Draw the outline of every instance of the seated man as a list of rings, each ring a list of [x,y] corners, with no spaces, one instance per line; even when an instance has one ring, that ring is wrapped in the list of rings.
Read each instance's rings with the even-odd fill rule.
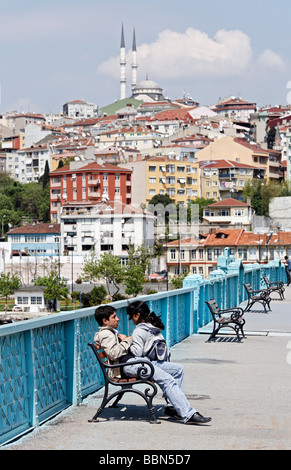
[[[126,335],[118,334],[117,330],[119,319],[116,314],[115,308],[109,305],[104,305],[99,307],[95,311],[95,318],[99,326],[98,332],[94,335],[94,342],[99,344],[104,351],[109,361],[109,364],[117,364],[126,361],[134,356],[129,351],[129,349],[132,344],[132,337],[126,337]],[[113,378],[121,378],[121,372],[119,368],[109,369],[109,375]]]

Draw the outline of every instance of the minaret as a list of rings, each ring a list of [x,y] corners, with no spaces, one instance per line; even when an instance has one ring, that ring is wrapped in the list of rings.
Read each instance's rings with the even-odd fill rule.
[[[137,60],[136,39],[135,32],[135,27],[133,33],[132,53],[132,86],[132,90],[133,90],[137,83],[137,67],[138,69]]]
[[[122,25],[121,41],[120,52],[120,98],[121,100],[126,98],[126,58],[125,45],[124,34],[123,23]]]

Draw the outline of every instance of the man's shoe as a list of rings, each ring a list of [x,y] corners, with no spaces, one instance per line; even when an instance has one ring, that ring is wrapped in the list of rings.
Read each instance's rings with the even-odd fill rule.
[[[170,417],[171,417],[178,419],[182,419],[181,417],[178,413],[174,407],[170,406],[166,406],[164,412],[164,414]]]
[[[196,412],[191,416],[191,418],[184,424],[203,424],[207,423],[211,421],[211,418],[209,417],[203,417],[200,413]]]

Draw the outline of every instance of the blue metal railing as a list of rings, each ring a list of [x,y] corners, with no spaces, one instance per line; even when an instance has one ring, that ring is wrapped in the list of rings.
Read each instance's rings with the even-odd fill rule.
[[[93,338],[98,326],[94,317],[95,307],[51,315],[46,317],[0,326],[0,445],[7,442],[34,428],[70,405],[79,404],[85,396],[96,391],[102,387],[103,383],[98,365],[87,345]],[[217,270],[206,280],[199,276],[189,276],[185,279],[183,288],[138,298],[146,301],[151,309],[162,314],[162,319],[166,327],[165,336],[170,347],[188,337],[210,321],[209,313],[204,301],[214,296],[221,308],[237,305],[245,300],[245,294],[242,288],[243,282],[250,282],[255,289],[259,288],[262,275],[268,275],[271,281],[286,279],[284,269],[279,261],[260,266],[256,264],[244,266],[240,263],[234,261],[227,255],[220,257]],[[133,326],[128,320],[126,313],[127,301],[114,302],[120,321],[119,330],[128,335],[132,332]]]

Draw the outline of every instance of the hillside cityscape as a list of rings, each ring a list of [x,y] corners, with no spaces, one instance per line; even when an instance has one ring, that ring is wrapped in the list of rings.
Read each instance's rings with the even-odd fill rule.
[[[260,107],[246,97],[234,96],[220,97],[212,104],[201,103],[186,93],[173,101],[150,76],[138,81],[138,62],[135,31],[132,39],[131,58],[131,77],[127,76],[124,30],[122,26],[120,46],[120,97],[103,107],[79,97],[72,97],[57,114],[9,111],[0,115],[0,227],[1,231],[0,254],[0,294],[5,297],[4,285],[8,278],[19,280],[11,291],[18,291],[13,309],[31,311],[41,305],[43,311],[59,307],[55,302],[69,297],[82,305],[94,286],[104,287],[97,300],[116,299],[118,295],[134,295],[154,289],[178,287],[185,276],[191,274],[207,278],[217,267],[217,260],[228,249],[230,255],[244,263],[267,263],[291,255],[291,229],[288,212],[291,207],[291,106],[283,103]],[[32,286],[40,291],[48,280],[63,286],[64,292],[46,301],[38,294],[31,294]],[[114,265],[119,276],[105,275],[106,267]]]

